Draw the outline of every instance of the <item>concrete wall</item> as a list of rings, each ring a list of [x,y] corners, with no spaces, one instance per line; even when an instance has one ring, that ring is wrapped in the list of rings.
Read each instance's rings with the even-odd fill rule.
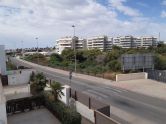
[[[95,124],[121,124],[119,123],[113,119],[105,115],[98,111],[95,111],[95,116],[96,116],[95,120]]]
[[[76,102],[76,107],[77,113],[78,111],[81,115],[89,120],[94,123],[95,121],[94,114],[94,110],[90,109],[88,109],[90,108],[85,105],[77,101]]]
[[[0,124],[7,124],[7,120],[6,109],[6,101],[5,97],[3,93],[3,90],[1,80],[0,82]]]
[[[70,87],[67,85],[62,86],[65,88],[61,91],[64,93],[64,96],[60,96],[62,97],[58,99],[67,105],[69,105],[70,91]]]
[[[136,79],[147,79],[148,75],[147,73],[143,72],[139,73],[135,73],[123,74],[117,74],[116,76],[116,80],[117,82],[120,81],[135,80]]]
[[[27,93],[25,94],[30,93],[30,85],[24,85],[18,86],[20,85],[16,86],[13,87],[12,85],[12,87],[8,86],[4,88],[4,95],[12,95],[23,94]]]
[[[2,75],[6,75],[6,60],[5,49],[4,45],[0,45],[0,74]]]
[[[30,80],[30,76],[33,70],[34,71],[33,69],[32,69],[24,69],[20,70],[8,71],[9,75],[8,76],[8,85],[17,85],[24,84],[28,84],[29,80]]]

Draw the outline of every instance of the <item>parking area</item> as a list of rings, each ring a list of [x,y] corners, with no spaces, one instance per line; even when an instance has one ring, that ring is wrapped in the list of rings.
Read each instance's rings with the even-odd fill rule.
[[[8,117],[8,124],[61,124],[57,118],[55,118],[55,116],[46,109],[44,108],[36,110],[35,110],[23,113],[16,114],[9,116]]]
[[[166,100],[166,83],[159,82],[154,80],[146,79],[139,79],[137,80],[132,80],[124,81],[116,82],[112,83],[112,85],[117,87],[125,89],[131,91],[135,92],[149,96],[158,98]]]

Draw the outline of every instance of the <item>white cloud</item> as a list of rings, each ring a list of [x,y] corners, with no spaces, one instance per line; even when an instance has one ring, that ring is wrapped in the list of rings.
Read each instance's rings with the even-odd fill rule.
[[[35,37],[39,37],[40,46],[44,46],[49,44],[53,45],[54,41],[58,38],[68,35],[73,35],[73,30],[71,26],[72,24],[76,24],[76,34],[85,38],[90,36],[103,34],[115,36],[120,35],[125,35],[129,34],[134,35],[155,35],[156,32],[165,32],[166,25],[162,24],[160,25],[152,22],[150,19],[140,16],[141,15],[139,11],[123,5],[124,0],[113,0],[115,1],[119,1],[120,8],[118,7],[117,9],[123,12],[123,13],[132,17],[131,21],[127,19],[122,21],[123,20],[118,19],[118,12],[114,11],[115,5],[108,8],[98,3],[94,0],[31,0],[31,2],[28,0],[0,0],[0,44],[5,44],[9,47],[17,47],[21,46],[21,41],[24,40],[24,46],[29,47],[36,47]]]
[[[125,14],[125,15],[132,16],[139,16],[142,14],[137,10],[132,8],[124,5],[125,2],[127,2],[127,0],[109,0],[110,6],[111,6],[121,12]]]
[[[163,0],[162,5],[166,5],[166,0]]]
[[[161,13],[161,17],[164,18],[166,18],[166,11],[163,10]]]

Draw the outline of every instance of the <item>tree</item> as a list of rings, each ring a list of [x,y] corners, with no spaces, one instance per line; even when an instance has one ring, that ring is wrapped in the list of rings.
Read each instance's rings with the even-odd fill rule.
[[[108,65],[109,69],[113,71],[119,71],[121,69],[121,65],[119,61],[117,60],[113,60],[109,62]]]
[[[61,58],[62,57],[64,61],[69,61],[74,60],[74,50],[70,49],[64,49],[61,54]]]
[[[103,53],[98,49],[92,49],[90,50],[86,50],[84,53],[85,58],[86,57],[88,61],[92,61],[91,62],[95,60],[98,54],[99,55]]]
[[[104,54],[100,54],[102,55],[97,55],[95,60],[96,60],[97,63],[100,64],[104,65],[106,61],[106,55]]]
[[[158,55],[156,55],[155,60],[155,68],[161,70],[166,70],[166,56]]]
[[[55,102],[57,99],[58,101],[58,97],[62,98],[60,97],[63,95],[64,97],[64,93],[62,91],[63,88],[59,82],[55,82],[54,80],[54,82],[50,84],[51,92],[54,97]]]
[[[51,54],[49,62],[51,66],[56,66],[61,65],[62,60],[63,60],[61,56],[59,54],[55,53],[54,53],[52,54]]]
[[[85,61],[86,61],[87,58],[84,56],[84,51],[82,50],[78,50],[76,54],[77,61],[81,63]]]
[[[33,94],[37,94],[43,92],[45,87],[46,87],[46,79],[44,75],[42,74],[44,73],[38,73],[37,75],[36,73],[34,80],[31,85],[30,88],[31,86],[31,93]]]

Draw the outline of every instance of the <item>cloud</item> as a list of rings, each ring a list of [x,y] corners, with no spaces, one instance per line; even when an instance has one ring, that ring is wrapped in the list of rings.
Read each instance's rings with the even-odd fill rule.
[[[139,16],[142,14],[137,10],[132,8],[125,5],[123,4],[128,1],[126,0],[109,0],[110,6],[123,13],[126,15],[131,16]]]
[[[102,34],[114,36],[121,35],[155,35],[158,31],[166,33],[165,29],[166,25],[164,24],[153,23],[152,20],[142,16],[139,11],[125,5],[126,0],[110,0],[110,5],[112,6],[107,7],[99,3],[94,0],[37,0],[31,0],[31,2],[28,0],[0,0],[0,28],[1,26],[0,35],[0,44],[5,44],[9,47],[21,47],[21,42],[23,39],[25,47],[35,47],[36,45],[35,37],[39,37],[39,46],[45,46],[49,45],[51,46],[55,45],[55,41],[59,38],[65,36],[73,35],[73,30],[71,25],[76,24],[76,35],[83,37],[90,37],[96,35],[104,35]],[[127,15],[131,16],[131,19],[121,20],[118,17],[118,13],[115,9],[122,12]],[[114,1],[120,1],[116,3],[120,7],[116,7],[115,4],[111,4]]]
[[[166,11],[163,10],[161,13],[161,17],[164,18],[166,18]]]
[[[162,3],[162,5],[166,5],[166,0],[163,0]]]

